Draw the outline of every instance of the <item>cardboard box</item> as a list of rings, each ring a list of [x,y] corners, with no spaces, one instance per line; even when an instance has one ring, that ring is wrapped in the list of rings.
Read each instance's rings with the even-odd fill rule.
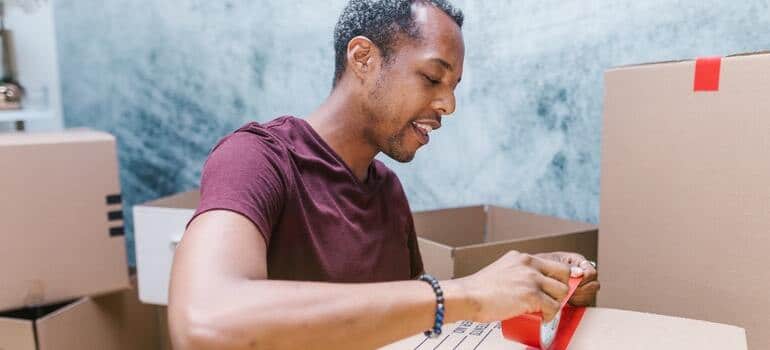
[[[747,349],[745,331],[738,327],[701,321],[620,310],[597,308],[588,308],[585,313],[569,344],[569,350],[631,350],[635,349],[642,350],[654,349],[661,350],[697,349],[702,350],[738,350]],[[465,321],[443,326],[441,337],[429,339],[419,334],[381,348],[383,350],[425,350],[429,349],[442,350],[456,349],[463,350],[531,349],[521,344],[504,339],[499,323],[485,324]]]
[[[17,133],[0,135],[0,231],[0,310],[52,303],[129,288],[117,160],[114,137],[106,133],[87,130],[71,130],[51,133]]]
[[[165,306],[157,306],[158,311],[157,311],[159,323],[160,346],[160,350],[172,350],[172,345],[168,326],[167,307]]]
[[[98,297],[85,297],[75,301],[39,307],[21,309],[0,313],[0,350],[146,350],[159,349],[161,341],[156,307],[139,303],[135,288]]]
[[[476,206],[469,207],[417,212],[413,214],[416,229],[425,270],[440,279],[458,278],[472,274],[496,260],[510,250],[531,253],[558,251],[568,251],[580,253],[590,260],[595,260],[597,255],[597,230],[593,225],[493,206]]]
[[[770,54],[752,54],[709,60],[670,62],[618,68],[607,71],[603,139],[599,259],[602,287],[598,302],[602,306],[653,312],[738,325],[747,329],[750,349],[770,349],[770,253],[770,108]]]
[[[577,251],[592,260],[596,260],[597,230],[593,225],[491,206],[470,207],[438,210],[413,213],[425,270],[442,279],[466,276],[479,270],[512,249],[530,253],[553,251]],[[134,206],[135,238],[140,300],[146,303],[166,305],[171,265],[175,246],[181,239],[187,222],[192,216],[200,198],[199,192],[194,190]]]
[[[171,267],[176,246],[180,241],[185,231],[185,226],[194,213],[200,199],[199,191],[195,190],[166,197],[138,205],[133,207],[135,247],[139,290],[139,298],[142,302],[159,305],[167,305]]]

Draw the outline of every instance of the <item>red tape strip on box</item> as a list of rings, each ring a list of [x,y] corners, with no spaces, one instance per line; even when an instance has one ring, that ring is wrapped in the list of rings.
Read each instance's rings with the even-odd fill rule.
[[[694,83],[694,91],[718,91],[719,89],[721,64],[722,57],[707,57],[705,58],[700,58],[696,59]]]
[[[569,279],[569,291],[567,297],[562,301],[559,324],[556,330],[556,334],[550,347],[544,347],[541,343],[541,328],[543,321],[541,313],[535,313],[522,315],[517,317],[502,321],[502,331],[503,335],[506,339],[515,341],[537,349],[550,350],[566,350],[568,345],[582,318],[585,311],[585,307],[571,307],[566,303],[574,293],[582,280],[582,277]]]

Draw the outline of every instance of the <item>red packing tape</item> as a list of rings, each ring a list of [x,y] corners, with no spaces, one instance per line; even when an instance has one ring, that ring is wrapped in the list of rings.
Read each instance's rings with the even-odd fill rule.
[[[582,318],[585,311],[585,307],[572,307],[566,304],[580,284],[582,277],[570,278],[569,283],[569,290],[568,294],[562,302],[561,309],[559,316],[558,327],[555,331],[555,335],[549,348],[547,344],[542,344],[542,338],[541,329],[543,322],[541,313],[535,313],[522,315],[517,317],[502,321],[502,331],[503,335],[506,339],[515,341],[537,349],[550,350],[565,350],[568,345]]]
[[[700,58],[696,59],[694,82],[694,91],[718,91],[719,89],[721,64],[722,57],[707,57],[705,58]]]

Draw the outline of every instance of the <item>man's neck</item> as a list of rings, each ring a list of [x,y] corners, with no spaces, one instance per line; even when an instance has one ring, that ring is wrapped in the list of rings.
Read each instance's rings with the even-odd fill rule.
[[[356,98],[345,93],[341,88],[333,90],[324,102],[305,119],[321,137],[342,159],[360,181],[365,182],[369,167],[378,152],[377,148],[368,141],[364,132],[368,119],[356,102]]]

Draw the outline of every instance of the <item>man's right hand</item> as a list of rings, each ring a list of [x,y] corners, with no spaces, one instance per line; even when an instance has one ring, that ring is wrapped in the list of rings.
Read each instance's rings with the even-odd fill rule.
[[[568,293],[568,283],[570,276],[570,267],[562,263],[537,257],[527,254],[511,251],[490,265],[472,275],[456,280],[463,288],[476,307],[477,312],[473,321],[488,322],[503,320],[523,314],[535,312],[542,312],[545,321],[551,321],[559,310],[562,301]]]

